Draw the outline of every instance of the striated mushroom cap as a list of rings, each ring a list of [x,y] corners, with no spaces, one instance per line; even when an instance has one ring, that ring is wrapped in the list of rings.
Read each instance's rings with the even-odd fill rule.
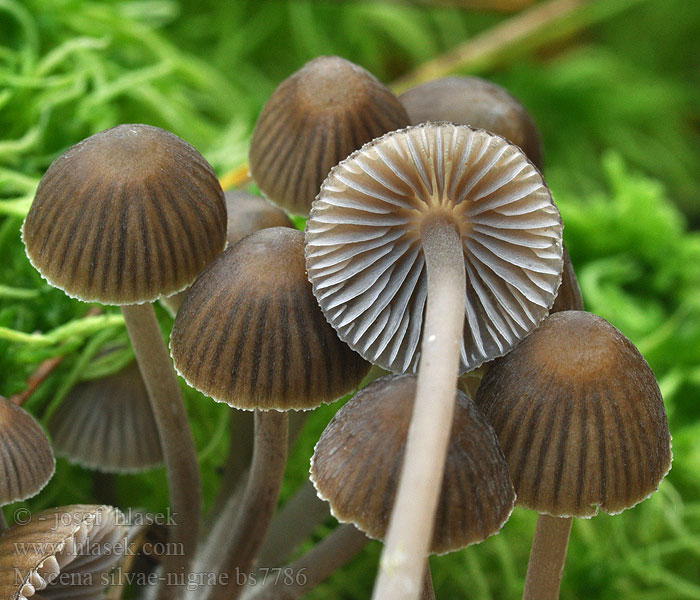
[[[47,510],[34,515],[27,523],[14,525],[0,537],[0,599],[19,600],[39,594],[42,599],[77,598],[88,600],[103,598],[110,572],[127,550],[127,527],[124,516],[118,509],[106,506],[74,505]]]
[[[580,311],[565,311],[551,315],[511,353],[493,363],[482,381],[475,400],[494,427],[507,460],[520,505],[555,516],[594,516],[599,509],[614,515],[642,501],[655,491],[671,465],[670,435],[662,398],[655,378],[646,362],[631,342],[602,318]]]
[[[339,410],[321,435],[311,460],[311,478],[320,497],[328,501],[333,515],[341,522],[351,522],[372,538],[384,539],[398,484],[416,388],[416,377],[412,375],[399,375],[380,378],[361,390]],[[506,463],[491,426],[469,398],[458,390],[441,492],[430,551],[434,553],[446,553],[479,542],[498,532],[511,513],[515,498]]]
[[[538,169],[542,170],[542,147],[540,135],[532,118],[523,105],[499,85],[477,77],[452,76],[427,82],[414,87],[401,94],[399,98],[410,118],[411,124],[415,125],[429,121],[446,121],[489,131],[503,137],[521,148]]]
[[[30,414],[10,400],[0,397],[0,506],[29,498],[37,494],[49,481],[55,472],[55,461],[51,445],[40,425]]]
[[[160,465],[163,461],[158,432],[150,405],[147,391],[136,362],[132,362],[119,372],[102,379],[84,382],[76,385],[66,397],[51,418],[48,425],[57,454],[79,465],[99,471],[121,473],[140,471]]]
[[[238,242],[213,262],[194,283],[178,313],[171,334],[170,348],[176,369],[189,384],[215,400],[243,409],[309,409],[336,399],[356,387],[371,366],[343,343],[324,318],[311,291],[305,272],[302,232],[288,228],[277,227],[260,230]]]
[[[429,123],[385,135],[362,148],[332,170],[321,189],[306,226],[306,253],[309,278],[322,310],[341,338],[368,360],[394,373],[417,370],[427,285],[421,228],[428,220],[437,217],[451,221],[462,238],[466,273],[464,338],[461,348],[461,372],[468,371],[510,350],[545,317],[553,303],[562,276],[562,221],[542,177],[519,148],[488,132],[445,123]]]
[[[181,290],[191,283],[204,266],[225,247],[226,217],[223,192],[210,166],[192,146],[169,132],[146,125],[133,124],[118,126],[87,138],[69,149],[54,161],[43,177],[22,228],[22,235],[30,262],[50,284],[79,299],[107,304],[131,304],[149,302]]]
[[[410,122],[402,105],[389,89],[363,68],[337,56],[322,56],[314,59],[281,83],[267,101],[257,121],[250,145],[249,161],[251,174],[266,197],[294,214],[307,214],[321,184],[331,168],[365,143],[387,132],[407,126]]]

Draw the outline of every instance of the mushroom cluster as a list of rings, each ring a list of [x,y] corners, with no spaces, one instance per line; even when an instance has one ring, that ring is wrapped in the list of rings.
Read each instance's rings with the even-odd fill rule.
[[[104,380],[79,384],[47,423],[57,452],[84,466],[109,472],[128,472],[165,463],[172,510],[179,518],[166,534],[183,551],[162,556],[154,598],[297,598],[361,550],[369,538],[385,540],[373,599],[404,600],[434,597],[426,558],[477,543],[501,530],[515,503],[540,512],[525,587],[525,598],[557,598],[572,517],[622,511],[651,495],[671,466],[670,435],[658,384],[640,353],[612,325],[586,312],[570,258],[562,244],[562,220],[542,173],[542,143],[526,109],[503,89],[481,79],[453,77],[418,86],[398,98],[367,71],[337,56],[315,58],[279,85],[260,113],[250,144],[250,174],[265,198],[240,190],[224,193],[209,163],[191,146],[167,131],[146,125],[121,125],[87,138],[58,157],[43,177],[22,230],[28,258],[48,282],[80,300],[121,306],[137,361]],[[247,576],[270,559],[283,560],[294,548],[269,549],[270,540],[282,543],[274,518],[291,442],[290,415],[354,393],[321,434],[311,460],[310,478],[318,495],[344,525],[288,568],[309,570],[309,579],[251,588]],[[6,597],[58,597],[71,592],[50,587],[62,568],[108,573],[120,554],[101,550],[89,560],[72,559],[71,551],[91,536],[110,546],[125,529],[102,530],[88,521],[44,535],[40,516],[24,529],[12,528],[0,537],[0,563],[15,560],[2,549],[17,539],[58,539],[59,551],[25,560],[20,588]],[[190,386],[235,411],[221,492],[202,536],[199,466],[176,373]],[[53,473],[53,454],[40,428],[19,407],[0,403],[0,418],[11,423],[0,451],[16,467],[0,488],[5,503],[38,491]],[[309,493],[310,483],[292,504],[299,515],[309,505],[305,529],[329,514]],[[161,300],[174,315],[168,354],[151,302]],[[214,580],[190,585],[205,563]],[[304,233],[295,229],[287,213],[306,217]],[[85,515],[112,515],[107,507],[82,507]],[[36,461],[15,457],[22,444],[29,445]],[[100,596],[104,586],[84,589],[86,597]]]

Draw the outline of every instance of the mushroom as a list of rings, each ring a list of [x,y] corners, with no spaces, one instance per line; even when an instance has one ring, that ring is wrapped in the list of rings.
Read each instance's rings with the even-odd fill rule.
[[[19,600],[33,597],[38,591],[45,600],[71,597],[92,600],[102,599],[109,580],[109,573],[128,549],[127,536],[128,529],[124,515],[117,509],[107,506],[73,505],[47,510],[33,515],[24,523],[14,525],[0,537],[0,597],[9,600]]]
[[[160,465],[163,460],[156,424],[150,406],[147,391],[136,362],[132,362],[118,372],[107,377],[80,383],[73,388],[50,418],[48,427],[57,454],[84,467],[107,473],[128,473],[141,471]]]
[[[421,575],[429,543],[450,428],[458,372],[469,371],[506,352],[539,324],[553,304],[562,269],[561,219],[541,176],[519,148],[488,132],[445,123],[429,123],[385,135],[362,148],[331,171],[315,201],[306,228],[307,269],[316,297],[328,320],[349,345],[367,359],[392,372],[415,371],[420,362],[413,423],[409,433],[402,477],[385,546],[375,599],[414,598],[420,591]]]
[[[479,387],[476,402],[493,425],[507,460],[520,505],[539,512],[526,580],[524,598],[546,600],[557,599],[572,517],[592,517],[600,510],[614,515],[635,505],[655,491],[671,465],[670,436],[662,398],[652,371],[633,344],[605,320],[583,311],[564,311],[551,315],[511,353],[493,363]]]
[[[423,83],[404,92],[399,98],[410,118],[411,124],[415,125],[429,121],[447,121],[486,130],[503,137],[521,148],[538,169],[542,170],[542,147],[540,135],[532,118],[523,105],[499,85],[477,77],[452,76]]]
[[[50,443],[41,427],[33,417],[21,407],[4,397],[0,397],[0,506],[27,499],[39,493],[53,476],[55,469],[55,460]],[[3,517],[1,530],[6,528]]]
[[[225,206],[220,186],[210,166],[192,146],[170,133],[156,127],[137,125],[121,125],[94,135],[72,147],[54,161],[43,177],[21,231],[30,262],[50,284],[79,299],[121,306],[157,424],[167,470],[172,509],[179,522],[170,532],[173,542],[183,544],[184,552],[165,557],[165,571],[180,573],[196,547],[200,504],[199,474],[194,446],[179,388],[150,302],[184,289],[225,245]]]
[[[250,143],[249,161],[251,174],[265,197],[294,214],[307,214],[322,182],[331,168],[365,143],[385,133],[409,125],[408,117],[403,107],[390,90],[364,69],[338,56],[320,56],[309,62],[279,85],[265,104],[257,121]]]
[[[416,376],[407,374],[382,377],[361,390],[336,413],[320,437],[311,460],[311,479],[320,497],[329,502],[332,514],[342,523],[352,523],[371,538],[383,540],[386,535],[404,453],[416,386]],[[444,475],[442,479],[435,526],[429,552],[439,554],[451,552],[482,541],[499,531],[510,515],[515,498],[506,463],[492,427],[470,399],[458,390],[455,395],[454,411]]]
[[[305,274],[302,231],[277,227],[258,231],[238,242],[209,265],[192,286],[176,317],[171,336],[170,346],[176,369],[189,384],[215,400],[241,409],[255,410],[255,439],[252,465],[247,485],[233,524],[218,522],[215,527],[233,531],[227,547],[222,549],[219,572],[247,572],[255,559],[276,504],[286,459],[287,429],[287,411],[291,409],[310,409],[335,399],[357,386],[369,369],[369,365],[339,340],[319,309]],[[241,590],[222,585],[213,590],[210,599],[235,597]]]
[[[550,311],[552,313],[570,310],[584,310],[584,306],[581,292],[573,266],[568,252],[564,246],[563,255],[563,260],[562,281],[557,293],[555,301]]]

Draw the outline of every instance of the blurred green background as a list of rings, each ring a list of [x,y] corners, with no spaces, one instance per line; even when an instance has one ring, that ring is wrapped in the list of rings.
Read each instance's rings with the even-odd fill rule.
[[[674,447],[674,467],[656,494],[638,507],[616,516],[575,521],[560,597],[607,599],[700,598],[700,235],[700,3],[696,0],[562,0],[537,4],[542,25],[525,36],[523,14],[454,8],[461,1],[408,3],[388,2],[218,0],[0,0],[0,328],[0,395],[22,393],[27,378],[47,357],[64,357],[25,405],[38,417],[44,416],[77,380],[111,372],[130,358],[128,352],[114,353],[96,363],[90,359],[103,345],[127,340],[120,324],[90,329],[75,327],[88,307],[50,288],[27,263],[18,231],[42,172],[59,153],[88,135],[122,122],[142,122],[167,128],[196,146],[222,175],[245,162],[249,135],[264,101],[280,81],[317,54],[338,54],[365,67],[385,82],[415,80],[415,68],[444,75],[445,54],[466,43],[449,71],[484,76],[502,85],[526,105],[543,133],[546,177],[563,217],[567,244],[582,287],[587,309],[609,320],[638,345],[659,380],[668,411]],[[431,560],[437,598],[511,599],[520,595],[534,522],[533,514],[517,509],[501,534],[478,546]],[[189,390],[186,394],[202,468],[206,503],[213,499],[227,442],[227,409]],[[308,597],[319,599],[369,597],[380,547],[374,543],[360,556]],[[90,474],[59,459],[55,480],[27,506],[32,509],[94,500]],[[166,504],[164,472],[117,478],[118,503],[158,510]],[[315,440],[338,405],[314,412],[290,461],[283,499],[304,479]],[[165,333],[172,322],[163,310],[159,314]],[[317,539],[335,524],[331,520],[315,534]],[[46,334],[34,340],[20,334],[36,331]]]

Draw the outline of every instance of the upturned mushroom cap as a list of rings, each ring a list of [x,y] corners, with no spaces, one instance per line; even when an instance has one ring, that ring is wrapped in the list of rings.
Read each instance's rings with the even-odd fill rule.
[[[55,460],[50,443],[41,427],[30,414],[10,400],[0,397],[0,506],[35,496],[48,482],[55,472]]]
[[[38,593],[43,599],[78,598],[89,600],[103,598],[105,590],[105,577],[126,552],[127,527],[124,516],[117,509],[106,506],[75,505],[52,509],[33,515],[27,523],[14,525],[0,537],[0,599],[17,600],[31,597]]]
[[[654,376],[646,362],[631,342],[605,320],[585,312],[567,311],[551,315],[511,353],[493,363],[480,385],[475,401],[493,425],[507,460],[520,505],[555,516],[594,516],[598,510],[613,514],[635,505],[655,491],[671,465],[670,436],[662,398]]]
[[[266,197],[295,214],[307,214],[322,182],[331,168],[365,143],[387,132],[407,126],[410,122],[403,106],[390,91],[366,70],[338,56],[321,56],[311,61],[280,84],[265,104],[256,124],[251,141],[249,159],[251,174]]]
[[[170,347],[176,369],[190,385],[216,400],[241,409],[308,409],[336,399],[356,387],[369,369],[369,364],[342,342],[325,320],[315,300],[305,273],[302,233],[293,229],[278,227],[261,230],[241,240],[215,260],[194,283],[179,311],[172,329]]]
[[[27,255],[32,264],[50,284],[79,299],[107,304],[130,304],[148,302],[174,293],[189,285],[204,266],[225,247],[226,215],[222,190],[210,166],[194,148],[168,131],[145,125],[121,125],[92,136],[72,147],[54,161],[43,177],[22,229]]]
[[[398,97],[409,115],[411,124],[415,125],[429,121],[447,121],[486,130],[499,135],[521,148],[538,169],[542,169],[542,146],[539,132],[531,116],[519,101],[512,96],[501,86],[477,77],[452,76],[424,83],[408,90]]]
[[[73,388],[50,419],[48,426],[57,454],[65,457],[70,461],[98,471],[122,473],[141,471],[161,464],[163,460],[157,429],[148,397],[147,391],[136,362],[132,362],[119,372],[105,378],[81,383]]]
[[[519,148],[488,132],[445,123],[430,123],[387,134],[362,148],[332,170],[321,189],[306,226],[307,270],[316,296],[327,319],[350,346],[371,362],[393,372],[416,371],[427,291],[427,276],[422,246],[422,226],[432,218],[450,220],[462,238],[466,273],[464,338],[461,349],[461,371],[469,371],[489,360],[506,353],[544,318],[551,307],[560,282],[562,266],[561,219],[542,177]]]
[[[384,539],[398,483],[416,387],[416,376],[399,375],[380,378],[361,390],[337,412],[318,440],[311,463],[311,478],[320,497],[328,501],[333,515],[341,522],[351,522],[372,538]],[[455,412],[431,547],[431,553],[446,553],[479,542],[498,532],[511,513],[515,498],[506,463],[492,428],[471,400],[459,390],[456,396]]]

